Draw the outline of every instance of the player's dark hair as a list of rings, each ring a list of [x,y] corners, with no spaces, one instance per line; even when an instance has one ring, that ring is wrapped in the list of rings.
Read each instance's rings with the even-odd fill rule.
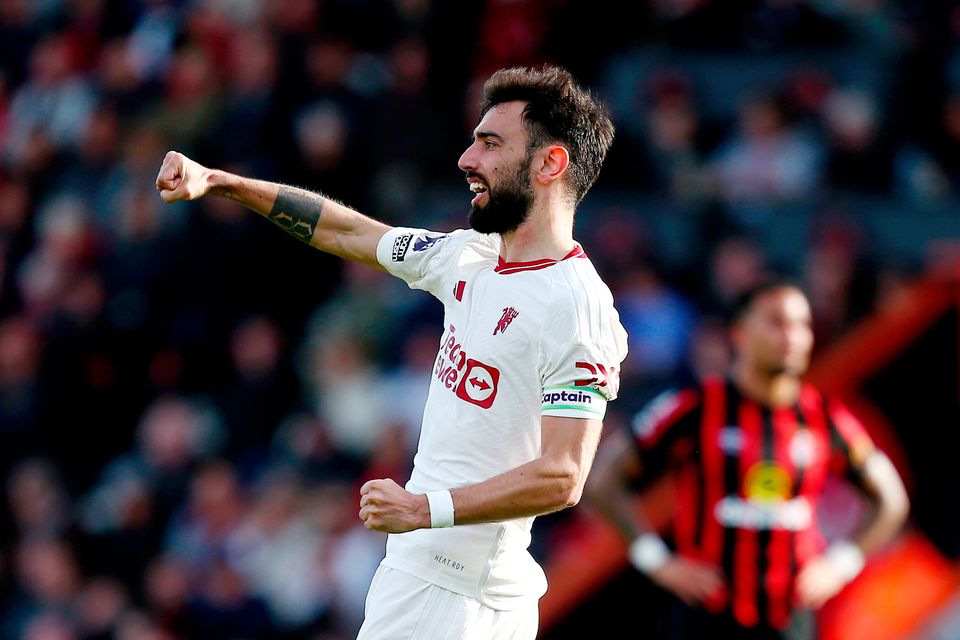
[[[790,288],[797,290],[806,296],[803,287],[790,278],[778,275],[771,275],[762,279],[740,294],[729,307],[727,317],[727,323],[731,326],[739,323],[749,311],[756,300],[760,297],[774,290]]]
[[[588,91],[579,86],[568,71],[559,67],[546,65],[539,68],[514,67],[497,71],[486,82],[483,89],[482,115],[497,105],[513,101],[523,101],[527,103],[522,117],[530,137],[529,150],[551,143],[563,144],[570,152],[569,177],[567,182],[575,202],[579,203],[596,180],[605,157],[613,141],[615,130],[606,109],[602,103]]]

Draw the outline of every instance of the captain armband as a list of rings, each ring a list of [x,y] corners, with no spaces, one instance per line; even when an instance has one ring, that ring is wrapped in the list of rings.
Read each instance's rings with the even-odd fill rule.
[[[541,414],[550,416],[561,417],[603,419],[607,403],[607,398],[599,391],[591,387],[581,386],[550,386],[543,389],[541,408]]]

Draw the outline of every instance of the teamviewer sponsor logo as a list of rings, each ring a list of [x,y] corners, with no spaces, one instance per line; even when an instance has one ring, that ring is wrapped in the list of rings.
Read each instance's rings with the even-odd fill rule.
[[[392,250],[392,260],[395,262],[402,262],[404,259],[409,247],[413,234],[405,234],[397,237],[394,242]]]
[[[468,358],[466,362],[466,372],[463,376],[456,392],[457,396],[466,401],[485,409],[491,407],[496,397],[500,373],[496,368]]]
[[[457,338],[455,326],[451,325],[444,336],[434,369],[434,376],[444,388],[449,390],[462,400],[488,410],[494,403],[497,393],[500,376],[500,372],[497,368],[468,357]]]

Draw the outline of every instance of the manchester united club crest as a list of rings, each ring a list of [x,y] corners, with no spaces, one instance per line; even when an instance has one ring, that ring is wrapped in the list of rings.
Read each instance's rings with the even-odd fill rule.
[[[503,312],[492,334],[494,335],[505,332],[512,321],[518,316],[518,312],[512,307],[503,308]]]

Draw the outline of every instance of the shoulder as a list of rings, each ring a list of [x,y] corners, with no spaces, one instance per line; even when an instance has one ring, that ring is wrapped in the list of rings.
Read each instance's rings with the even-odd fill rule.
[[[496,260],[499,255],[500,247],[500,238],[496,235],[480,233],[471,229],[458,229],[445,233],[430,232],[429,238],[420,239],[420,245],[425,249],[436,245],[439,251],[452,254],[459,254],[467,251],[476,256],[488,260]],[[413,249],[417,249],[417,243],[415,239]]]
[[[809,415],[817,416],[819,420],[825,421],[829,427],[834,428],[838,419],[843,423],[850,419],[855,419],[843,401],[833,394],[824,391],[805,381],[801,386],[799,403],[801,408]]]
[[[422,229],[404,229],[404,234],[408,239],[410,253],[421,253],[433,250],[443,250],[453,246],[466,244],[471,238],[471,231],[463,229],[459,229],[445,232]]]
[[[589,315],[607,314],[614,310],[614,298],[609,288],[603,281],[589,260],[584,257],[565,260],[552,269],[544,270],[545,277],[551,281],[551,303],[558,311],[564,308],[575,310],[579,313]]]
[[[588,294],[596,298],[608,301],[612,304],[613,298],[611,291],[600,275],[592,261],[581,250],[579,254],[557,263],[560,269],[554,271],[555,275],[559,276],[571,290]]]
[[[818,409],[823,407],[825,400],[823,392],[818,388],[808,382],[803,381],[801,385],[800,390],[800,402],[803,407],[809,409]]]
[[[662,392],[647,403],[634,417],[631,422],[631,429],[634,435],[638,440],[647,442],[658,439],[659,435],[666,429],[679,422],[686,417],[694,415],[701,405],[704,390],[702,385],[671,389]]]
[[[550,281],[550,296],[547,315],[557,327],[565,326],[579,334],[582,341],[598,343],[612,339],[626,343],[626,332],[621,323],[619,314],[615,306],[613,295],[588,259],[584,257],[565,260],[554,269],[548,269]]]

